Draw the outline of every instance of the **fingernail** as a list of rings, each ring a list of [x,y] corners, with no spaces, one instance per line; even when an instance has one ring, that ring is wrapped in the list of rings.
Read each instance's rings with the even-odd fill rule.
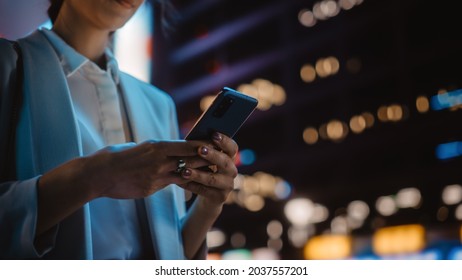
[[[209,151],[207,147],[206,146],[202,146],[200,149],[200,153],[203,155],[207,155]]]
[[[186,178],[188,178],[192,175],[192,171],[191,170],[187,168],[188,169],[184,169],[182,173],[182,176]]]
[[[213,132],[212,138],[217,141],[222,141],[223,137],[220,133],[216,132],[214,134]]]

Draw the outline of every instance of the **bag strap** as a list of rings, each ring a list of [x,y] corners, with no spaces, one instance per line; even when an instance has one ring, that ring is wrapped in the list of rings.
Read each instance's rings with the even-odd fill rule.
[[[19,45],[16,41],[10,41],[14,50],[17,52],[16,71],[16,84],[14,88],[11,92],[6,92],[6,94],[10,94],[9,98],[3,98],[4,101],[11,103],[1,107],[10,109],[9,123],[5,129],[6,145],[5,150],[5,157],[2,161],[2,167],[0,171],[0,182],[10,181],[16,179],[16,159],[15,155],[16,129],[19,119],[19,112],[22,104],[23,94],[23,58],[21,49]]]

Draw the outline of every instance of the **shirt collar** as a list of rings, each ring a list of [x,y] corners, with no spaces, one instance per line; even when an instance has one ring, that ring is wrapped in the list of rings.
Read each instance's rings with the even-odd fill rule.
[[[102,71],[96,64],[78,52],[64,41],[62,38],[53,31],[45,28],[40,29],[50,42],[56,52],[58,56],[62,66],[65,74],[68,78],[75,74],[75,73],[87,63]],[[119,70],[117,62],[113,54],[109,48],[105,48],[105,54],[107,63],[106,68],[112,77],[115,83],[118,84],[119,82]]]

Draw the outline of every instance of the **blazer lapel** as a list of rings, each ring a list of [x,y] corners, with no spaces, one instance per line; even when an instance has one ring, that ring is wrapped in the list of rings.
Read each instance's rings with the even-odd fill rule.
[[[32,123],[32,135],[34,135],[34,140],[35,151],[40,151],[35,160],[36,170],[38,174],[42,174],[47,171],[66,161],[82,154],[81,147],[80,138],[69,91],[64,74],[60,66],[61,65],[55,52],[45,37],[38,30],[26,39],[18,40],[23,50],[24,62],[24,94],[25,102],[29,104]]]
[[[144,199],[146,208],[150,231],[157,255],[159,259],[184,259],[181,232],[181,223],[179,219],[178,208],[175,202],[178,200],[173,186],[169,186]],[[163,123],[157,115],[166,113],[166,107],[157,106],[145,96],[150,93],[144,93],[142,88],[140,82],[127,75],[122,73],[120,77],[123,97],[126,104],[127,112],[134,139],[137,143],[152,139],[153,140],[166,140],[170,137],[168,133],[170,129],[170,123]]]

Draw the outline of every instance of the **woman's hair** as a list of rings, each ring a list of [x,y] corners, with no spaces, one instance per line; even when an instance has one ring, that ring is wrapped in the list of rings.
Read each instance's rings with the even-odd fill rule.
[[[172,34],[175,30],[176,25],[179,23],[180,19],[180,15],[179,13],[173,4],[171,0],[155,0],[154,2],[160,6],[160,21],[162,28],[163,35],[168,37],[171,32]]]
[[[49,16],[52,23],[54,24],[55,21],[58,15],[64,0],[50,0],[50,5],[48,9],[48,16]]]

